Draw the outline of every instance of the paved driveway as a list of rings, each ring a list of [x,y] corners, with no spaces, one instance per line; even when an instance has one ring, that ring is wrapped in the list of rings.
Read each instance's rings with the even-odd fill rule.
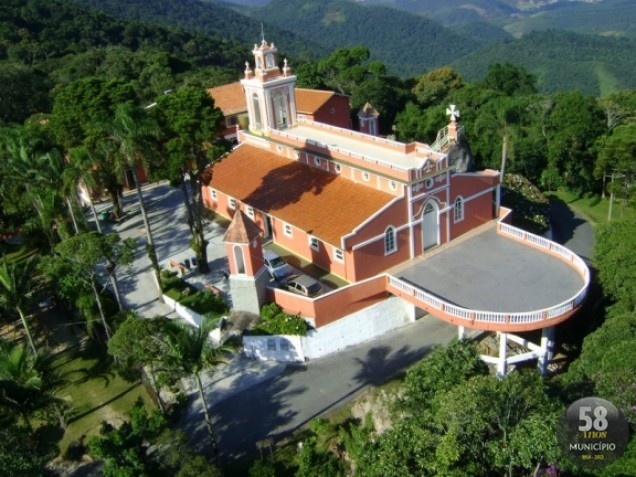
[[[523,312],[537,310],[559,304],[574,296],[583,287],[583,281],[575,270],[560,260],[532,248],[498,235],[493,227],[469,239],[431,256],[400,272],[395,275],[457,305],[476,310],[502,312]]]

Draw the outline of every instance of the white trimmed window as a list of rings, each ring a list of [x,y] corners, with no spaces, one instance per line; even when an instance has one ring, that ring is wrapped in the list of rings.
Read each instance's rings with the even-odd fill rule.
[[[339,174],[341,172],[341,168],[340,164],[336,164],[335,167],[335,172]]]
[[[314,156],[314,162],[316,166],[320,166],[321,164],[321,158],[317,156]]]
[[[397,187],[396,182],[391,180],[389,183],[389,186],[391,190],[396,190]]]
[[[454,203],[454,222],[459,222],[463,220],[464,218],[464,201],[462,197],[457,197]]]
[[[384,245],[385,255],[390,254],[398,250],[397,249],[396,232],[394,227],[388,227],[385,232],[384,239]]]
[[[284,224],[284,226],[283,230],[285,235],[289,237],[292,237],[293,235],[292,226],[288,224]]]
[[[334,251],[334,259],[339,262],[344,262],[344,257],[342,249],[335,248]]]
[[[309,244],[312,250],[319,251],[320,245],[319,246],[319,241],[316,237],[310,236],[309,239]]]
[[[370,179],[370,174],[367,172],[363,172],[362,176],[365,181],[369,181]]]
[[[426,189],[429,189],[433,187],[434,183],[434,182],[433,178],[428,178],[427,180],[426,178],[425,185]]]
[[[248,206],[246,211],[248,216],[253,219],[254,219],[254,211],[253,207],[249,206]]]
[[[228,203],[229,208],[235,210],[236,208],[236,200],[233,198],[229,198]]]
[[[211,196],[213,200],[217,200],[217,190],[215,189],[211,189]]]

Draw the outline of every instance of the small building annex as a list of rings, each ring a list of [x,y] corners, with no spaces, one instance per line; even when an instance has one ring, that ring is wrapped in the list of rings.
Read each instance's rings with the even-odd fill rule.
[[[406,144],[351,130],[342,118],[343,96],[295,88],[296,79],[286,61],[279,69],[276,47],[264,41],[254,47],[254,70],[248,63],[240,83],[249,119],[248,129],[236,128],[238,146],[222,160],[212,167],[211,181],[204,189],[204,201],[207,207],[230,219],[239,209],[259,227],[264,238],[350,282],[355,282],[377,275],[400,263],[416,258],[435,246],[449,242],[466,232],[495,218],[499,199],[499,173],[491,170],[474,172],[462,161],[453,161],[449,150],[458,141],[460,133],[455,110],[449,111],[451,120],[434,145],[415,143]],[[360,115],[366,132],[377,132],[377,113],[368,104]],[[211,93],[223,110],[223,101],[218,90]]]

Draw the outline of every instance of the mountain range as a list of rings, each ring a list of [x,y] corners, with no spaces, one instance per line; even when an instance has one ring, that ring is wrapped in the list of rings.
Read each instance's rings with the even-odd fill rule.
[[[176,0],[75,0],[79,5],[102,9],[116,16],[172,25],[203,32],[225,40],[251,45],[261,40],[261,24],[267,39],[275,41],[283,53],[297,61],[319,59],[342,47],[363,45],[369,48],[372,58],[384,62],[390,73],[406,78],[415,77],[440,66],[451,65],[471,81],[482,78],[490,64],[508,62],[523,66],[537,77],[540,90],[546,92],[564,89],[577,89],[589,94],[600,95],[620,89],[636,87],[634,51],[636,40],[630,37],[629,14],[633,8],[636,18],[636,2],[624,0],[570,1],[470,0],[360,0],[230,0],[218,1]],[[594,28],[603,30],[605,36],[561,31],[567,28],[539,29],[516,38],[510,33],[523,22],[554,21],[569,11],[571,23],[578,18],[577,29],[584,32],[592,24],[586,19],[595,10],[598,21]],[[470,13],[471,19],[446,26],[432,19],[445,11],[454,11],[456,15]],[[618,10],[624,14],[612,19],[612,13]],[[427,12],[428,18],[418,13]]]

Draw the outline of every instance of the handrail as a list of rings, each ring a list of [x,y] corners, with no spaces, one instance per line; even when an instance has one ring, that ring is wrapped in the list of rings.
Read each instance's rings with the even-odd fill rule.
[[[589,269],[583,260],[574,253],[565,247],[545,238],[530,233],[505,223],[498,222],[497,232],[502,235],[512,237],[560,256],[579,272],[584,281],[584,285],[575,295],[556,305],[542,309],[525,312],[516,312],[512,313],[470,309],[454,305],[394,276],[388,275],[388,285],[414,296],[415,298],[452,317],[467,321],[496,324],[523,325],[541,322],[564,315],[580,306],[586,297],[590,279]]]

